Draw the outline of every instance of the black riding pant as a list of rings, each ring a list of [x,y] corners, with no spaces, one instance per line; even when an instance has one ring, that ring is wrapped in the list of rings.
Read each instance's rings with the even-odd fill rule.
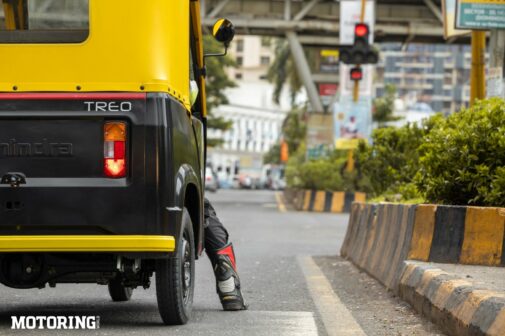
[[[228,243],[229,236],[227,231],[224,226],[218,218],[215,210],[207,198],[204,201],[204,218],[205,240],[205,248],[207,253],[211,260],[214,259],[215,254],[220,250],[225,247]]]

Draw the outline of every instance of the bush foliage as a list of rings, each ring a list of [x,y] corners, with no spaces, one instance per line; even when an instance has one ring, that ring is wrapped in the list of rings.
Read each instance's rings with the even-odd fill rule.
[[[286,173],[288,186],[324,190],[347,191],[363,191],[381,200],[394,201],[424,201],[436,203],[459,205],[505,206],[505,101],[497,98],[478,102],[474,107],[465,109],[446,118],[440,115],[433,116],[419,125],[411,124],[398,128],[390,127],[376,129],[373,133],[371,146],[362,141],[355,153],[356,169],[351,173],[346,171],[347,152],[335,151],[327,157],[316,160],[306,160],[304,143],[300,143],[288,162]]]
[[[498,99],[491,99],[476,104],[473,108],[465,109],[459,112],[439,121],[431,131],[424,138],[419,150],[421,156],[419,171],[415,178],[416,184],[423,193],[428,201],[449,204],[462,204],[505,206],[505,101]]]

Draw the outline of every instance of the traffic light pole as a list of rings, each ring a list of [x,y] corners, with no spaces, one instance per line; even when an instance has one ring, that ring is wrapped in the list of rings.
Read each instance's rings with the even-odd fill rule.
[[[355,80],[354,82],[353,93],[353,101],[356,102],[359,100],[359,81]],[[361,0],[361,9],[360,22],[363,23],[364,23],[365,19],[366,7],[366,0]],[[360,68],[360,66],[358,63],[357,68]]]
[[[354,150],[350,149],[348,153],[348,157],[346,170],[349,172],[353,172],[355,168]],[[354,81],[353,94],[353,100],[354,102],[358,102],[359,98],[359,85],[360,81],[356,80]],[[361,8],[360,23],[364,23],[365,19],[366,7],[366,0],[361,0]],[[355,67],[359,69],[362,66],[358,63]]]

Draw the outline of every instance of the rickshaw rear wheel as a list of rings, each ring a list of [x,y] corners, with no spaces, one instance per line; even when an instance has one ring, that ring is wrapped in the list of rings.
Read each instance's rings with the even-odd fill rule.
[[[132,295],[133,291],[134,290],[130,287],[125,287],[121,282],[119,279],[113,279],[109,281],[108,287],[109,293],[111,297],[111,299],[115,302],[122,302],[129,301]]]
[[[176,245],[176,255],[170,258],[157,260],[156,265],[156,290],[159,312],[165,325],[179,325],[186,324],[191,316],[192,310],[194,290],[195,259],[194,236],[192,222],[189,213],[184,207],[182,219],[182,233]]]

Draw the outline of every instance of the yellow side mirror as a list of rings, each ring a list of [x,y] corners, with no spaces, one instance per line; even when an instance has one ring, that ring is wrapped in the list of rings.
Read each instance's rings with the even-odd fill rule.
[[[214,24],[212,33],[214,37],[217,41],[222,43],[227,47],[233,39],[235,34],[235,28],[231,21],[227,19],[221,18],[223,19],[220,19]]]

